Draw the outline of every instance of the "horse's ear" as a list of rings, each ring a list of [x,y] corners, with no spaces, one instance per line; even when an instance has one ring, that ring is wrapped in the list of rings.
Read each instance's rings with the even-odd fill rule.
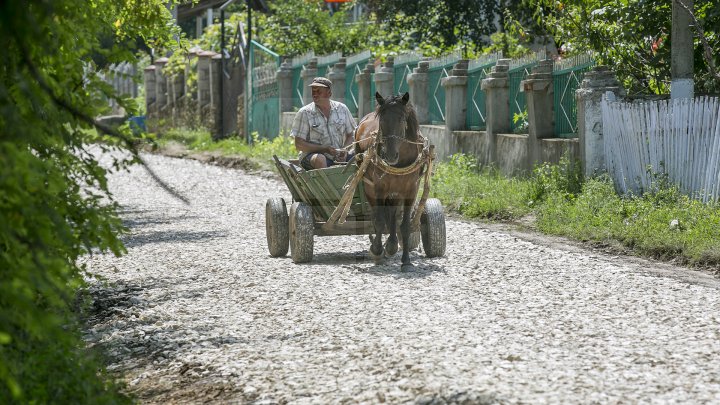
[[[409,100],[409,93],[407,92],[403,95],[402,100],[403,104],[407,104]]]
[[[382,105],[384,104],[384,100],[382,96],[381,96],[379,92],[376,92],[375,97],[378,104],[378,105]]]

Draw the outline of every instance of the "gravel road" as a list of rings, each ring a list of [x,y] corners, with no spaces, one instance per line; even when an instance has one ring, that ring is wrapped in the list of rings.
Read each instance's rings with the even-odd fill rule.
[[[82,260],[96,276],[90,291],[95,301],[84,335],[89,345],[104,349],[109,367],[143,403],[245,403],[268,404],[385,403],[441,404],[528,403],[720,403],[720,282],[711,275],[657,263],[588,251],[557,239],[505,231],[492,226],[447,219],[447,256],[427,260],[422,253],[413,252],[414,271],[400,272],[399,255],[378,266],[368,256],[367,236],[316,238],[314,262],[295,266],[289,257],[270,258],[265,241],[264,208],[267,197],[290,197],[285,185],[274,177],[208,165],[195,161],[148,155],[147,160],[157,173],[191,202],[187,205],[166,194],[139,166],[111,175],[111,189],[123,208],[122,217],[132,233],[124,238],[129,253],[122,257],[95,254]]]

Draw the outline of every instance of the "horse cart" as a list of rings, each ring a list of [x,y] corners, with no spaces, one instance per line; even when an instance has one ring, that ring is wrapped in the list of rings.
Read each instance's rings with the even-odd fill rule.
[[[297,162],[284,160],[273,156],[274,162],[293,198],[289,210],[286,202],[283,198],[275,197],[268,199],[266,205],[266,234],[268,247],[272,257],[286,256],[289,247],[293,262],[298,263],[309,262],[313,259],[314,236],[361,235],[370,235],[374,233],[371,207],[367,200],[363,189],[365,185],[361,178],[362,167],[352,163],[307,171],[301,168]],[[444,256],[446,243],[446,232],[443,208],[439,200],[427,197],[429,176],[426,176],[424,195],[416,200],[414,211],[415,219],[412,223],[409,247],[413,250],[421,244],[427,257]]]

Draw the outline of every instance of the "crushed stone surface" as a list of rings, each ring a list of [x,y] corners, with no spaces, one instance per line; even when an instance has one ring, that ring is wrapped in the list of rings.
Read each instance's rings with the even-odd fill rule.
[[[173,188],[190,200],[188,205],[170,196],[139,165],[111,175],[110,185],[130,234],[122,237],[129,251],[123,257],[97,253],[81,259],[92,275],[90,293],[93,299],[84,335],[89,346],[102,348],[108,359],[108,368],[127,384],[127,390],[144,403],[243,403],[266,404],[408,403],[413,404],[720,403],[720,282],[710,275],[648,261],[619,257],[501,231],[476,223],[447,218],[447,256],[428,260],[421,252],[412,252],[414,270],[400,271],[400,253],[377,266],[368,255],[368,236],[315,237],[315,255],[312,263],[295,265],[289,257],[271,258],[265,240],[265,201],[272,196],[292,201],[285,185],[276,178],[174,158],[144,154],[149,166]]]

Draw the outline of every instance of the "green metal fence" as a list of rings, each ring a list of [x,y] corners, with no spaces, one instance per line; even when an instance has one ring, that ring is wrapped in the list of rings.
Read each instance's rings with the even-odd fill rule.
[[[324,56],[318,56],[317,59],[318,63],[317,68],[317,77],[328,77],[329,70],[331,66],[338,62],[342,56],[342,53],[338,52]]]
[[[302,72],[305,68],[305,65],[314,57],[314,53],[312,51],[303,55],[294,57],[291,62],[292,76],[292,84],[293,88],[292,97],[293,102],[292,104],[294,108],[298,109],[303,106],[303,89],[304,85],[302,77]]]
[[[360,74],[370,59],[371,55],[370,51],[365,51],[361,53],[347,57],[346,60],[345,81],[346,79],[345,103],[353,115],[356,116],[357,114],[359,103],[359,94],[358,85],[355,79],[358,74]]]
[[[573,138],[577,137],[577,104],[575,94],[586,72],[594,66],[594,62],[589,55],[579,55],[572,58],[555,62],[553,70],[554,102],[555,136],[562,138]]]
[[[531,69],[536,65],[539,60],[543,60],[546,56],[544,51],[539,52],[520,59],[515,59],[510,62],[509,77],[509,101],[510,105],[509,112],[510,127],[514,133],[519,133],[527,131],[527,109],[525,93],[521,91],[520,83],[531,73]],[[515,116],[521,117],[516,121]]]
[[[430,123],[440,125],[445,123],[445,91],[441,84],[441,79],[448,76],[448,70],[452,69],[453,64],[461,59],[459,54],[455,53],[447,56],[429,61],[428,82],[428,87],[429,91],[428,98],[429,102],[428,111]]]
[[[275,75],[280,65],[280,56],[255,41],[250,41],[249,64],[251,75],[251,82],[248,107],[246,113],[248,135],[257,132],[260,137],[267,138],[275,138],[279,133],[279,113],[280,109],[278,84]]]
[[[394,62],[393,66],[394,84],[393,88],[395,94],[403,94],[409,91],[409,87],[407,80],[408,75],[412,73],[413,69],[418,66],[418,63],[421,58],[421,54],[413,52],[411,53],[401,54],[395,57],[393,61]]]
[[[496,64],[498,59],[502,58],[502,53],[498,53],[489,55],[470,61],[468,67],[468,91],[467,102],[466,127],[472,130],[482,130],[486,128],[486,116],[485,93],[481,88],[482,80],[486,78],[492,67]]]

